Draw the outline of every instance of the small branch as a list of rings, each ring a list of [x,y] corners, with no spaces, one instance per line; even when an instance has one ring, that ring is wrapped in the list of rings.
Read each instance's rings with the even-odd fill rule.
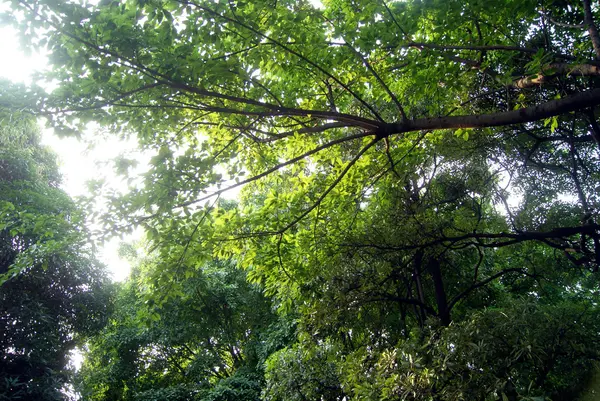
[[[360,151],[346,166],[342,172],[338,176],[334,181],[307,210],[302,213],[291,222],[287,225],[281,230],[278,232],[284,233],[296,224],[305,217],[321,203],[325,198],[340,182],[354,164],[359,160],[361,156],[381,139],[377,137],[360,150]]]
[[[410,305],[417,306],[426,310],[429,314],[433,315],[437,315],[436,311],[431,307],[425,304],[417,299],[409,298],[405,298],[387,294],[377,294],[376,296],[364,300],[364,303],[377,302],[395,302]]]
[[[384,90],[389,95],[401,114],[403,120],[407,120],[408,118],[401,104],[396,96],[389,87],[375,70],[366,58],[356,49],[351,45],[347,42],[347,47],[351,49],[359,59],[360,59],[367,69],[379,83]]]
[[[459,50],[482,51],[511,51],[529,54],[535,54],[540,50],[537,48],[528,48],[516,46],[494,45],[466,46],[468,45],[441,45],[424,42],[409,42],[395,46],[391,46],[391,48],[411,48],[421,49],[426,48],[434,50]],[[578,60],[577,57],[569,55],[552,53],[554,57],[566,60]]]
[[[390,168],[396,177],[401,180],[402,178],[398,172],[395,168],[395,163],[392,156],[390,152],[390,149],[389,138],[385,138],[384,140],[385,144],[385,151],[388,161],[390,164]]]
[[[379,123],[372,120],[336,112],[315,110],[309,110],[286,107],[266,103],[251,99],[224,94],[199,88],[176,82],[162,82],[173,88],[196,94],[213,99],[219,99],[226,100],[237,103],[255,106],[271,111],[273,116],[277,115],[284,116],[288,115],[299,116],[311,116],[347,122],[354,121],[357,125],[370,128],[378,127]],[[217,111],[225,111],[229,108],[223,107],[207,107],[206,109],[213,109]],[[269,115],[269,112],[252,112],[248,112],[256,115],[263,114]]]
[[[469,246],[489,247],[494,248],[511,245],[522,242],[529,241],[539,241],[555,248],[561,249],[565,248],[554,243],[550,243],[549,240],[562,240],[577,235],[595,235],[600,229],[600,225],[592,224],[587,225],[568,227],[563,227],[548,231],[543,232],[531,231],[525,231],[514,233],[471,233],[460,236],[452,237],[441,237],[430,241],[417,244],[408,244],[399,246],[376,244],[343,244],[341,245],[358,248],[372,248],[381,251],[388,251],[393,252],[398,251],[417,250],[443,244],[456,244],[466,241]],[[489,243],[482,243],[481,240],[499,240]],[[468,242],[475,240],[479,242]]]
[[[382,3],[393,22],[398,28],[400,30],[407,40],[410,40],[410,36],[408,34],[400,25],[389,7],[385,1],[386,0],[382,0]]]
[[[591,134],[594,140],[599,147],[600,147],[600,127],[597,122],[596,119],[593,109],[591,109],[588,113],[588,117],[590,124],[591,129]]]
[[[219,126],[236,130],[247,131],[251,131],[258,134],[262,134],[267,136],[270,138],[261,138],[253,136],[256,141],[262,143],[268,143],[291,136],[295,134],[308,134],[325,132],[330,129],[348,127],[348,124],[336,122],[334,123],[328,123],[311,127],[306,127],[278,133],[273,133],[248,126],[225,124],[214,122],[194,122],[193,125],[201,125],[213,127],[219,127]]]
[[[335,76],[330,73],[317,63],[309,59],[305,56],[283,43],[240,21],[222,14],[212,9],[190,1],[178,0],[180,3],[194,6],[216,17],[232,23],[241,27],[274,44],[289,53],[295,56],[315,68],[323,74],[333,80],[349,93],[376,118],[380,121],[384,121],[374,108],[348,86]]]
[[[295,282],[294,281],[288,272],[285,268],[282,260],[281,251],[281,245],[283,238],[284,233],[280,233],[278,238],[277,245],[278,262],[281,269],[287,277],[291,282]]]
[[[575,146],[574,141],[570,141],[570,153],[572,168],[569,172],[572,178],[581,204],[583,209],[584,213],[588,213],[590,209],[588,203],[586,196],[579,179],[578,170],[578,165],[576,157],[577,155],[577,151]],[[571,138],[574,136],[573,129],[570,131]]]
[[[477,249],[479,257],[477,264],[476,264],[474,273],[473,282],[476,283],[477,281],[479,270],[484,258],[484,255],[482,251],[479,247],[475,248]]]
[[[539,11],[543,18],[544,18],[553,24],[560,27],[578,29],[582,29],[586,27],[586,23],[580,24],[570,24],[564,23],[557,21],[551,17],[551,15],[544,10]]]
[[[231,190],[262,178],[284,167],[295,163],[307,157],[333,146],[370,135],[369,133],[360,133],[357,134],[337,139],[326,143],[287,161],[279,164],[261,173],[222,189],[216,191],[210,194],[197,199],[182,203],[173,207],[173,209],[178,209],[195,204],[220,195],[225,192]],[[145,216],[137,220],[137,224],[157,216],[157,214],[153,214],[151,215]],[[353,164],[357,161],[355,160]]]
[[[224,55],[212,58],[209,60],[215,61],[223,59],[225,60],[230,57],[239,54],[247,52],[254,49],[263,43],[258,43],[245,48],[240,50],[225,54]]]
[[[520,273],[527,276],[536,278],[535,276],[529,273],[525,270],[521,268],[508,268],[510,269],[505,269],[493,275],[486,279],[471,286],[453,298],[449,303],[448,309],[452,309],[456,304],[456,303],[465,297],[471,292],[478,288],[482,287],[486,285],[492,281],[508,273]]]

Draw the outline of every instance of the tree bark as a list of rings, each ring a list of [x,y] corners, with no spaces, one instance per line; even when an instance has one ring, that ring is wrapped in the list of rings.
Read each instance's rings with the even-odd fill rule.
[[[541,72],[537,75],[533,77],[524,77],[516,80],[509,86],[513,88],[527,88],[537,86],[545,83],[549,79],[557,75],[578,76],[600,76],[600,67],[589,64],[575,64],[573,65],[565,63],[553,63],[543,67]]]
[[[413,269],[413,277],[415,284],[419,300],[421,303],[419,310],[420,313],[417,317],[420,323],[422,328],[426,318],[426,314],[425,310],[423,306],[425,302],[422,284],[420,278],[420,270],[423,259],[423,251],[419,250],[416,254]]]
[[[586,25],[597,59],[600,59],[600,36],[594,22],[591,8],[591,4],[590,0],[583,0],[584,10],[584,24]]]
[[[444,286],[443,278],[439,261],[433,258],[428,261],[428,269],[432,277],[433,282],[438,313],[438,316],[444,326],[448,326],[451,322],[450,313],[447,297]]]

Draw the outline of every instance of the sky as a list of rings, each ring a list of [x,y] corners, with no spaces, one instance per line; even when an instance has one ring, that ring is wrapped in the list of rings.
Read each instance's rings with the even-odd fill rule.
[[[42,129],[42,143],[53,149],[59,156],[59,165],[63,178],[62,188],[72,197],[86,194],[86,181],[97,178],[99,170],[108,175],[110,180],[119,180],[114,176],[110,177],[111,169],[104,164],[121,153],[133,151],[137,146],[133,141],[124,142],[112,137],[95,136],[95,146],[91,148],[86,144],[74,138],[60,138],[54,135],[52,129]],[[0,77],[16,82],[29,83],[33,73],[46,67],[47,62],[43,54],[33,54],[28,57],[20,50],[16,32],[10,27],[0,26],[0,52],[3,56],[3,61],[0,65]],[[97,258],[106,265],[114,280],[121,281],[128,276],[130,269],[130,264],[118,256],[119,245],[123,241],[119,238],[114,238],[103,244],[99,244]],[[142,233],[138,232],[131,236],[124,238],[125,241],[132,241],[140,237]],[[84,135],[96,135],[91,130]]]

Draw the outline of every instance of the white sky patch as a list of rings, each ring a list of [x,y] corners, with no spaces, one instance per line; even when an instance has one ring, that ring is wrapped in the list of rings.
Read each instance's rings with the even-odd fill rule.
[[[30,82],[33,73],[47,66],[47,60],[43,55],[34,53],[27,57],[19,48],[19,42],[16,31],[12,27],[0,26],[0,52],[3,56],[3,61],[0,65],[0,77],[7,79],[11,81],[25,83]],[[0,4],[0,12],[2,8]]]
[[[123,178],[116,175],[112,167],[111,160],[120,155],[134,153],[137,148],[137,142],[132,140],[119,140],[113,136],[101,136],[92,128],[83,134],[83,140],[71,137],[61,138],[55,135],[50,128],[43,131],[42,140],[43,144],[53,149],[59,155],[59,167],[63,176],[62,187],[71,197],[75,197],[89,195],[87,182],[96,179],[106,179],[111,188],[115,188],[123,192],[127,192],[127,184]],[[97,258],[106,265],[113,279],[117,281],[123,281],[128,277],[131,267],[130,262],[118,256],[118,249],[123,241],[130,242],[139,240],[144,235],[140,229],[122,238],[112,238],[98,246]],[[97,138],[92,143],[91,137]],[[143,169],[144,163],[140,163]]]
[[[309,3],[314,7],[318,9],[323,9],[324,7],[324,6],[321,0],[309,0]]]
[[[52,130],[45,129],[42,133],[42,143],[48,146],[58,154],[60,171],[63,177],[62,188],[72,197],[80,196],[88,193],[86,182],[92,179],[96,179],[103,175],[110,178],[111,174],[100,174],[108,171],[99,171],[100,162],[108,160],[133,147],[132,142],[119,141],[115,136],[107,136],[101,140],[96,140],[93,148],[88,149],[88,145],[74,138],[60,138],[54,135]],[[26,56],[19,47],[19,42],[17,33],[12,27],[0,26],[0,52],[3,56],[4,62],[0,63],[0,76],[13,82],[30,83],[34,73],[47,68],[47,61],[45,56],[39,53]],[[98,247],[98,259],[106,265],[114,280],[122,281],[128,276],[130,269],[129,262],[119,257],[117,251],[122,240],[117,237]],[[129,241],[139,239],[142,235],[139,231],[123,239]],[[6,4],[0,4],[0,12],[5,9]],[[118,180],[113,173],[114,180]]]

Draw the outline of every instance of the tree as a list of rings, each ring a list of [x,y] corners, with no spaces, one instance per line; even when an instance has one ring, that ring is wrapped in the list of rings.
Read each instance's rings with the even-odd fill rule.
[[[164,262],[151,257],[137,261],[137,266],[129,280],[122,286],[110,323],[87,344],[86,359],[78,379],[80,392],[85,400],[192,400],[215,401],[258,400],[264,382],[262,365],[266,357],[279,343],[281,337],[276,335],[284,322],[277,322],[269,301],[260,293],[259,288],[246,282],[244,272],[236,268],[232,261],[212,261],[196,267],[194,272],[186,274],[186,280],[176,284],[180,295],[167,301],[159,308],[155,307],[155,300],[163,296],[163,292],[145,281],[145,276],[153,270],[162,266]]]
[[[185,244],[183,253],[236,257],[254,282],[261,283],[283,311],[299,311],[302,331],[317,338],[308,350],[329,344],[339,357],[335,374],[345,394],[368,399],[381,396],[361,393],[357,374],[387,376],[373,365],[383,356],[411,371],[413,363],[402,365],[398,355],[417,357],[429,334],[443,340],[445,331],[462,330],[473,320],[487,322],[486,308],[529,311],[533,319],[542,313],[525,305],[535,301],[547,308],[575,313],[597,295],[595,278],[600,260],[598,193],[600,129],[597,122],[600,41],[595,23],[599,10],[587,0],[570,4],[560,1],[404,1],[330,0],[318,8],[305,1],[104,1],[97,7],[40,0],[12,2],[25,18],[16,18],[30,46],[47,46],[54,68],[49,77],[61,82],[58,89],[39,102],[52,124],[68,133],[94,120],[122,135],[137,135],[143,148],[156,152],[142,186],[113,201],[103,221],[110,232],[142,225],[166,255]],[[529,387],[513,377],[545,369],[520,363],[515,370],[496,368],[479,399],[574,395],[543,379]],[[451,384],[441,375],[421,381],[429,390],[412,392],[436,399],[469,393],[467,379],[456,392],[444,392]],[[170,263],[154,275],[156,285],[169,282],[184,270],[181,263]],[[216,200],[228,190],[243,187],[239,207],[223,209]],[[542,377],[553,377],[581,362],[573,356],[560,367],[555,364]],[[299,346],[282,352],[281,363],[288,367]],[[435,340],[436,356],[449,344]],[[391,389],[384,397],[408,398]],[[436,364],[424,356],[428,373]],[[582,358],[589,362],[597,357],[587,351]],[[510,354],[517,345],[509,344],[504,350]]]
[[[58,187],[60,178],[54,155],[41,145],[37,125],[31,115],[7,112],[4,108],[0,112],[0,352],[0,399],[22,399],[61,400],[65,397],[65,386],[70,380],[69,353],[86,337],[102,326],[109,298],[106,275],[102,266],[94,259],[86,238],[81,215],[69,197]],[[4,96],[18,88],[9,88],[8,83],[3,83]]]

